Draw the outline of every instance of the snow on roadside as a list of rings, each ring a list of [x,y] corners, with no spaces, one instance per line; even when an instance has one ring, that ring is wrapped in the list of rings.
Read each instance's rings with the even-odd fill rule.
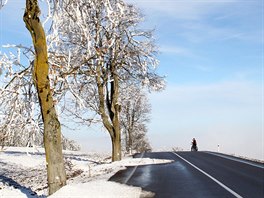
[[[41,149],[43,148],[37,150],[33,148],[28,148],[10,147],[6,147],[4,151],[0,152],[0,161],[4,163],[10,163],[29,168],[35,168],[41,166],[45,166],[44,149]]]
[[[50,198],[82,198],[88,197],[91,198],[133,198],[140,197],[141,192],[141,188],[137,187],[132,187],[125,185],[120,184],[113,182],[103,180],[99,180],[97,181],[93,181],[85,183],[74,184],[65,186],[61,189],[49,197]]]
[[[74,166],[76,169],[80,169],[86,173],[90,174],[89,175],[89,177],[94,177],[104,175],[109,173],[116,172],[120,170],[122,170],[129,166],[134,166],[145,165],[156,164],[171,163],[172,161],[173,160],[158,159],[142,158],[138,158],[126,157],[120,161],[112,162],[109,160],[103,163],[99,164],[93,164],[85,163],[81,161],[75,161],[73,162]]]
[[[6,198],[25,198],[29,197],[27,195],[22,193],[20,190],[16,189],[8,188],[10,189],[6,188],[5,189],[1,189],[0,192],[0,197],[3,198],[1,197]]]
[[[98,198],[103,197],[115,197],[134,198],[139,197],[142,192],[141,188],[129,186],[108,181],[110,177],[120,170],[124,169],[128,166],[134,166],[151,164],[170,163],[171,161],[167,160],[144,158],[137,158],[127,157],[120,161],[112,163],[108,154],[87,153],[64,151],[64,155],[66,160],[66,169],[68,178],[67,185],[51,196],[51,198],[63,198],[67,197],[71,198],[92,197]],[[7,198],[43,198],[47,197],[47,188],[46,179],[45,160],[44,149],[39,149],[34,153],[34,148],[23,148],[9,147],[4,151],[0,153],[0,197]],[[26,152],[29,151],[29,156]]]
[[[21,190],[12,188],[13,187],[6,187],[2,189],[0,189],[0,197],[3,198],[35,198],[35,196],[33,196],[27,193],[23,193]]]
[[[136,158],[128,157],[120,161],[98,165],[90,169],[85,169],[85,171],[90,171],[90,177],[94,177],[94,180],[84,183],[73,183],[65,186],[57,192],[48,198],[73,198],[71,197],[78,198],[86,197],[93,198],[139,198],[142,193],[142,189],[138,187],[129,186],[110,181],[107,181],[113,174],[120,170],[125,169],[125,167],[130,166],[148,165],[153,164],[171,163],[171,160],[154,159],[146,158]],[[151,192],[150,195],[151,198]]]

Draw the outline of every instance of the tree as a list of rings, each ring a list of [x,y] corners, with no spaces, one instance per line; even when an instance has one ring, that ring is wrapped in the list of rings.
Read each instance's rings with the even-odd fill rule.
[[[35,51],[35,55],[33,75],[33,79],[37,90],[42,117],[44,124],[44,142],[46,158],[49,192],[49,194],[53,194],[55,192],[60,188],[66,184],[66,174],[65,170],[63,157],[62,153],[61,136],[61,129],[57,114],[55,108],[50,87],[49,72],[49,68],[47,51],[46,38],[45,33],[39,18],[40,11],[37,0],[26,0],[26,6],[24,16],[23,18],[27,28],[31,35]]]
[[[141,152],[143,151],[150,150],[150,146],[146,137],[147,129],[146,124],[149,120],[149,116],[151,109],[151,107],[145,94],[139,87],[131,86],[130,87],[121,92],[122,101],[121,106],[122,104],[121,121],[121,128],[123,132],[125,141],[124,140],[126,151],[132,154],[133,151]]]
[[[36,145],[40,144],[42,135],[41,130],[41,120],[38,115],[39,111],[36,104],[37,98],[35,89],[33,83],[32,75],[31,74],[32,64],[28,63],[28,66],[24,66],[20,61],[21,53],[29,53],[30,49],[23,49],[19,46],[11,46],[17,48],[17,53],[11,52],[10,50],[9,56],[5,54],[0,54],[0,66],[3,72],[4,79],[0,82],[4,86],[0,88],[0,118],[1,116],[0,125],[0,131],[3,135],[5,137],[2,143],[2,146],[19,146]]]
[[[36,98],[31,76],[31,66],[25,67],[20,61],[21,48],[18,48],[17,54],[10,52],[9,56],[0,53],[0,64],[3,74],[4,78],[1,82],[3,85],[3,89],[1,86],[0,91],[1,96],[0,99],[0,118],[1,116],[0,125],[0,131],[5,138],[2,143],[2,146],[6,145],[7,142],[10,145],[14,145],[23,143],[27,144],[33,140],[37,141],[34,135],[40,134],[40,130],[37,117],[35,120],[35,112],[39,112],[34,106]],[[20,126],[18,130],[18,126]]]
[[[132,150],[138,152],[142,153],[140,152],[150,151],[151,149],[151,147],[149,143],[148,139],[146,135],[147,131],[147,128],[145,123],[140,123],[135,129],[134,133],[132,133],[133,142],[132,146]]]
[[[126,4],[121,0],[110,0],[106,1],[98,0],[69,0],[61,4],[55,15],[56,20],[53,24],[53,31],[49,39],[51,43],[50,52],[52,59],[52,65],[63,68],[64,73],[58,70],[60,76],[66,79],[72,93],[79,102],[79,104],[85,108],[95,111],[101,119],[104,126],[110,135],[112,143],[112,161],[121,160],[121,148],[120,117],[121,106],[120,103],[120,83],[144,85],[160,90],[164,87],[163,78],[156,74],[155,69],[158,63],[156,59],[156,49],[152,37],[152,31],[144,31],[139,29],[138,25],[142,18],[138,11],[134,6]],[[93,100],[93,105],[89,102]]]

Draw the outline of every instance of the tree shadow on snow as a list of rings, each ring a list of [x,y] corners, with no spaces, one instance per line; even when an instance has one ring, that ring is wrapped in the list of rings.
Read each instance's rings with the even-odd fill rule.
[[[39,196],[38,196],[36,192],[32,191],[32,189],[21,185],[12,179],[7,177],[3,175],[0,175],[0,183],[1,181],[4,185],[12,187],[19,190],[29,198],[45,198],[47,197],[43,195]]]

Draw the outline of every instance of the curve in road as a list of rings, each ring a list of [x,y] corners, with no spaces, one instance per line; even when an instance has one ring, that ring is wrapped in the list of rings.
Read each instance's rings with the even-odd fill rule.
[[[229,159],[203,152],[179,152],[175,153],[169,152],[158,152],[156,153],[144,153],[144,157],[174,160],[174,163],[159,165],[149,165],[134,167],[128,167],[127,170],[120,171],[110,179],[110,180],[135,186],[141,187],[145,190],[154,192],[156,197],[168,198],[173,197],[188,198],[192,197],[193,198],[235,197],[264,198],[264,173],[263,164],[256,163],[259,167]]]

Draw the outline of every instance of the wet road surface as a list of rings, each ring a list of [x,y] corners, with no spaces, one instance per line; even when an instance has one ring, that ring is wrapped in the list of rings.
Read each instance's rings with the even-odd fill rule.
[[[180,198],[214,198],[233,197],[264,198],[264,168],[262,164],[241,160],[228,156],[220,156],[204,152],[179,152],[175,153],[169,152],[158,152],[156,153],[144,153],[143,157],[174,160],[174,162],[167,164],[151,165],[147,165],[135,167],[128,167],[127,170],[120,171],[113,176],[110,180],[135,186],[142,187],[144,190],[154,192],[156,197],[165,198],[175,197]],[[141,157],[138,155],[134,157]]]

